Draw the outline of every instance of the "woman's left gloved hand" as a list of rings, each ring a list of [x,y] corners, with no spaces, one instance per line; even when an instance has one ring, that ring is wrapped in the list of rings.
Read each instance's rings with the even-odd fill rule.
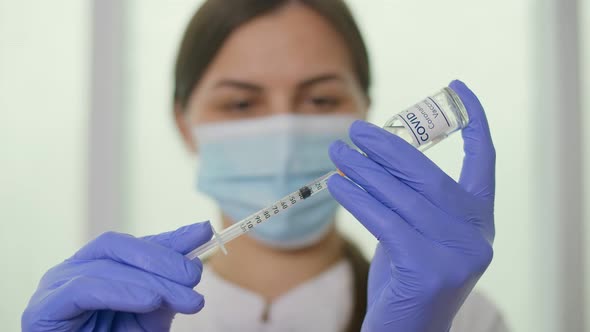
[[[476,96],[461,82],[455,80],[450,86],[461,98],[467,109],[471,123],[463,131],[465,157],[459,184],[448,176],[423,154],[400,138],[380,128],[361,121],[355,122],[350,129],[350,138],[367,155],[366,157],[341,142],[335,143],[330,150],[332,161],[354,183],[341,176],[333,176],[328,183],[331,194],[364,225],[379,241],[375,256],[371,264],[368,289],[368,308],[362,331],[440,332],[449,330],[455,315],[493,258],[492,243],[494,236],[494,202],[495,152],[483,109]]]
[[[211,225],[207,222],[186,226],[171,232],[139,238],[114,232],[104,233],[86,245],[70,258],[49,270],[43,277],[22,316],[22,331],[31,332],[56,331],[169,331],[174,315],[178,312],[189,314],[198,312],[204,306],[204,297],[192,290],[200,280],[203,265],[199,259],[189,260],[183,255],[196,247],[208,241],[212,235]]]

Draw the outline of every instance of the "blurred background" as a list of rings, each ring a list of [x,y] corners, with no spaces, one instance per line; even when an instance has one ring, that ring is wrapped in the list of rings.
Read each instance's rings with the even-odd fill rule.
[[[173,62],[184,27],[201,0],[54,0],[0,0],[0,248],[2,277],[0,284],[0,325],[3,332],[20,330],[20,315],[43,273],[75,252],[78,247],[106,229],[141,235],[163,232],[193,222],[217,218],[218,212],[213,203],[192,190],[196,162],[184,148],[174,127],[171,106]],[[590,0],[405,1],[399,0],[349,1],[367,41],[372,60],[374,79],[371,121],[380,125],[389,117],[459,77],[472,87],[486,108],[498,154],[496,215],[497,233],[494,262],[477,286],[499,305],[514,331],[586,331],[584,316],[590,313],[590,263],[589,231],[584,222],[590,215],[590,178],[584,174],[590,164],[590,134],[583,129],[590,126]],[[427,153],[433,160],[452,176],[458,176],[462,159],[460,134]],[[376,241],[343,210],[339,226],[371,256]]]

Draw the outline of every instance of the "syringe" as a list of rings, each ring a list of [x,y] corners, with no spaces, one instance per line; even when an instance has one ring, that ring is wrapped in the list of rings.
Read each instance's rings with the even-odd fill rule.
[[[218,233],[213,229],[214,234],[212,239],[197,248],[186,255],[187,258],[192,260],[198,257],[202,257],[211,250],[218,247],[226,254],[228,254],[224,244],[250,231],[255,227],[267,221],[272,217],[281,213],[287,210],[293,206],[322,191],[327,188],[327,181],[329,177],[337,173],[337,171],[332,171],[328,173],[302,187],[296,191],[280,199],[267,207],[260,210],[247,217]]]
[[[405,140],[421,151],[425,151],[451,134],[467,126],[469,119],[464,104],[456,93],[450,88],[445,88],[407,109],[395,115],[387,121],[383,128]],[[243,234],[247,233],[255,227],[267,221],[273,216],[281,213],[300,202],[327,188],[327,181],[329,177],[337,173],[339,171],[332,171],[302,187],[298,190],[277,201],[273,204],[251,215],[218,233],[213,230],[214,236],[211,240],[186,255],[187,258],[192,259],[203,255],[213,248],[220,247],[223,252],[227,253],[224,244]]]

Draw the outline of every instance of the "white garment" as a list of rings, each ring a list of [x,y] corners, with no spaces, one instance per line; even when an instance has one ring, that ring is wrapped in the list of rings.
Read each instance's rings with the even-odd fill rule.
[[[343,260],[313,279],[285,294],[269,305],[258,295],[248,290],[243,289],[223,279],[205,265],[201,282],[196,289],[205,296],[205,307],[195,315],[177,315],[173,322],[171,332],[224,332],[228,331],[253,332],[290,332],[307,331],[338,332],[345,331],[353,311],[353,282],[352,267],[348,261]],[[509,331],[496,307],[481,295],[473,291],[455,318],[451,332],[504,332]]]

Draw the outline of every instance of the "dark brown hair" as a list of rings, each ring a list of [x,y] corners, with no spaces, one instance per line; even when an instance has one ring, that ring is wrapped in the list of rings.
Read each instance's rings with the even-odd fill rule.
[[[360,32],[356,23],[349,9],[343,0],[207,0],[198,10],[191,19],[185,31],[176,61],[175,74],[174,102],[184,108],[188,102],[190,95],[208,66],[212,61],[224,42],[233,31],[241,25],[257,17],[268,13],[294,1],[304,4],[325,18],[342,36],[350,52],[354,70],[361,87],[368,97],[370,82],[370,75],[368,53]]]

